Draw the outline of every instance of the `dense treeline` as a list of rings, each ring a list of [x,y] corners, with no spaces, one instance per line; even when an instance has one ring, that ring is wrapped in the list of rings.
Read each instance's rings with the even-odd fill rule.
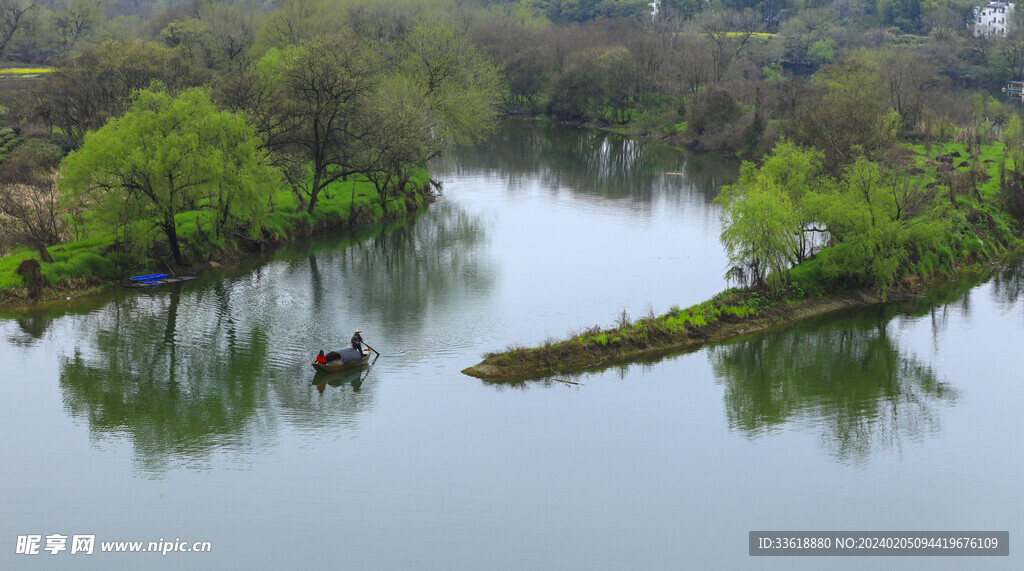
[[[425,2],[397,6],[381,2],[287,2],[277,5],[206,2],[174,3],[105,20],[102,9],[66,51],[34,52],[42,58],[56,58],[53,70],[32,81],[21,80],[2,94],[6,142],[0,151],[0,246],[28,245],[43,263],[41,276],[52,283],[71,277],[111,276],[149,262],[165,262],[180,266],[230,249],[253,247],[314,226],[366,222],[400,214],[425,200],[430,191],[424,169],[429,161],[454,145],[479,139],[491,131],[506,90],[498,70],[471,41],[455,10]],[[40,42],[46,11],[83,6],[6,2],[0,11],[17,6],[24,18],[0,48]],[[14,264],[32,254],[24,250],[0,262],[0,290],[15,287]],[[117,19],[124,24],[121,38],[104,35]],[[103,8],[103,1],[82,5]],[[67,247],[47,249],[62,241]]]
[[[673,136],[707,149],[759,155],[770,149],[782,134],[829,152],[840,152],[848,157],[851,144],[877,148],[889,135],[886,116],[891,109],[899,114],[897,137],[949,137],[952,127],[973,122],[972,100],[959,94],[963,90],[987,90],[1022,76],[1024,34],[1003,38],[973,37],[963,18],[939,21],[925,35],[904,33],[897,27],[875,27],[876,17],[848,19],[839,4],[783,11],[786,17],[771,27],[763,10],[705,9],[688,18],[622,19],[594,19],[561,27],[539,23],[507,8],[504,17],[482,17],[472,33],[481,47],[494,57],[508,79],[512,106],[525,112],[546,112],[558,119],[617,126],[636,132]],[[988,100],[986,111],[997,125],[1008,112]]]
[[[1022,189],[1011,157],[1020,146],[1007,138],[1014,107],[985,93],[1009,80],[1024,78],[1024,27],[1013,25],[1007,38],[975,37],[971,30],[972,4],[958,0],[715,0],[710,2],[634,0],[401,1],[363,0],[184,0],[0,0],[0,60],[54,65],[52,72],[0,92],[4,123],[18,135],[0,146],[0,161],[10,156],[12,174],[0,174],[0,204],[13,205],[0,220],[1,244],[28,244],[47,262],[46,245],[104,234],[129,258],[167,257],[179,264],[223,245],[232,236],[254,236],[281,225],[282,211],[308,225],[328,215],[352,218],[371,206],[381,212],[413,190],[414,172],[451,145],[479,138],[492,127],[496,108],[670,138],[706,149],[770,159],[798,148],[815,171],[806,175],[813,192],[853,185],[851,169],[879,169],[882,181],[916,169],[938,176],[931,203],[913,214],[937,213],[940,198],[957,211],[968,179],[978,189],[978,157],[994,140],[1007,139],[998,196],[974,192],[976,205],[1015,204]],[[189,104],[188,121],[223,125],[232,135],[196,137],[183,143],[191,152],[223,157],[220,170],[194,160],[191,184],[165,187],[136,181],[140,169],[108,168],[126,128],[174,111],[183,97]],[[839,221],[792,197],[794,212],[783,216],[799,249],[757,264],[737,263],[735,275],[764,286],[787,267],[816,255],[823,244],[843,244]],[[918,165],[904,152],[911,143],[921,146],[920,157],[950,142],[962,143],[970,165],[939,174]],[[258,193],[237,193],[223,169],[251,168]],[[149,164],[164,162],[164,179],[184,163],[151,144]],[[760,183],[754,167],[748,167],[733,197]],[[55,165],[70,151],[66,176],[54,176]],[[969,216],[969,225],[999,218],[995,212]],[[881,269],[869,281],[881,286],[892,281]],[[246,157],[230,156],[229,146],[252,149]],[[824,229],[812,241],[805,227]],[[899,264],[915,261],[916,254],[897,258]],[[51,223],[31,222],[50,212]],[[19,152],[20,140],[38,140]],[[185,224],[182,213],[199,212]],[[952,223],[950,232],[968,230]]]
[[[0,59],[84,68],[73,80],[51,81],[35,101],[5,100],[10,122],[41,121],[80,141],[84,132],[127,110],[126,94],[157,78],[171,90],[210,84],[238,98],[253,87],[238,83],[272,52],[316,37],[345,36],[390,64],[405,56],[402,49],[377,49],[374,43],[399,47],[427,13],[445,22],[498,66],[508,84],[507,106],[510,111],[548,114],[557,119],[616,126],[635,132],[675,137],[706,149],[762,155],[783,135],[848,160],[850,145],[873,149],[885,142],[888,111],[898,113],[899,136],[947,138],[951,127],[973,121],[971,100],[955,94],[961,89],[988,90],[1024,76],[1024,30],[1017,26],[1008,38],[975,37],[971,32],[972,4],[961,0],[800,1],[796,0],[661,0],[653,14],[650,3],[639,0],[540,0],[453,2],[353,0],[208,1],[4,0],[0,15]],[[986,109],[997,126],[1007,113],[986,102]],[[405,55],[419,53],[406,44]],[[240,102],[220,100],[236,109]]]

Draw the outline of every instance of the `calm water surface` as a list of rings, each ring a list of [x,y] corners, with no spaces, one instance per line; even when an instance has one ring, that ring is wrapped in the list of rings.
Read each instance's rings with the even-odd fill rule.
[[[611,324],[623,309],[633,317],[703,300],[726,286],[715,193],[735,178],[737,165],[719,158],[691,155],[657,144],[530,122],[512,122],[487,145],[461,151],[433,169],[445,182],[443,197],[414,220],[355,234],[325,236],[192,282],[140,292],[120,290],[0,320],[0,568],[353,568],[438,569],[1021,568],[1024,378],[1024,269],[1019,264],[986,281],[957,283],[919,302],[836,316],[668,359],[582,375],[579,387],[551,381],[491,385],[459,374],[485,351],[563,336],[572,328]],[[748,530],[1010,530],[1011,557],[966,560],[949,558],[748,558]],[[95,534],[98,541],[211,541],[211,553],[14,555],[16,537],[27,534]],[[318,350],[342,347],[356,327],[383,356],[371,370],[317,377],[307,363]]]

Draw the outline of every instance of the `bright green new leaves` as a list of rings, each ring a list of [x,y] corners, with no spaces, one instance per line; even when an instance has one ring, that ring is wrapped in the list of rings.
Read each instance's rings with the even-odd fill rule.
[[[217,110],[204,88],[186,90],[177,99],[159,91],[145,90],[137,92],[129,112],[87,135],[83,147],[67,157],[62,166],[59,187],[69,199],[93,205],[98,216],[113,229],[120,242],[135,245],[148,239],[153,228],[164,232],[175,263],[184,264],[178,241],[175,216],[182,211],[198,208],[213,209],[216,233],[232,225],[245,226],[253,237],[258,234],[265,216],[269,196],[279,179],[277,170],[271,167],[259,141],[241,116]]]
[[[875,163],[861,158],[847,168],[837,186],[808,195],[806,205],[829,230],[834,245],[819,256],[824,274],[830,277],[841,277],[858,285],[869,286],[882,290],[894,284],[907,270],[908,261],[941,247],[940,237],[950,234],[951,221],[931,206],[933,195],[925,190],[904,173],[897,170],[885,170]]]
[[[722,205],[723,232],[720,237],[730,259],[729,279],[778,292],[786,286],[790,267],[815,256],[820,275],[846,287],[874,287],[881,291],[894,284],[920,259],[948,251],[955,219],[945,199],[937,199],[935,190],[897,166],[886,168],[861,156],[846,168],[838,180],[823,174],[823,153],[782,140],[759,167],[744,162],[738,184],[725,187],[716,201]]]
[[[790,266],[805,259],[812,253],[815,240],[806,235],[816,232],[814,216],[803,206],[804,198],[818,182],[822,166],[822,156],[819,151],[800,147],[783,139],[765,159],[760,169],[751,163],[744,163],[738,183],[724,188],[716,201],[723,205],[723,230],[721,236],[731,263],[730,275],[743,283],[778,290],[785,286]]]
[[[755,177],[746,184],[726,187],[717,199],[723,206],[724,228],[720,236],[733,268],[733,275],[756,287],[765,287],[778,292],[785,286],[787,273],[793,261],[790,255],[795,246],[796,213],[792,202],[782,188],[766,177]]]

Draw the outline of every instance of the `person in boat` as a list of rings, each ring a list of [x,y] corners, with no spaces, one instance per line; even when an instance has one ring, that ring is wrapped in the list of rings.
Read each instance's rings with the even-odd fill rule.
[[[361,331],[357,329],[351,339],[351,343],[352,347],[358,351],[362,352],[362,344],[363,340],[361,336]]]
[[[323,350],[321,350],[316,358],[316,362],[319,363],[324,364],[327,362],[326,359],[325,354]]]

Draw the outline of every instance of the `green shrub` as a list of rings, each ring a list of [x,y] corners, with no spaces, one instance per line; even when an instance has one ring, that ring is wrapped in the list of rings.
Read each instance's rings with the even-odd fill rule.
[[[118,272],[116,266],[111,260],[92,252],[86,252],[73,255],[66,261],[56,261],[51,264],[43,264],[43,274],[50,283],[56,283],[63,279],[86,278],[105,279],[115,276]]]
[[[962,252],[965,257],[971,254],[983,254],[985,250],[984,243],[976,236],[972,235],[963,240],[960,247]]]
[[[752,315],[756,315],[756,310],[750,307],[745,306],[741,307],[735,306],[729,306],[723,309],[723,313],[737,317],[744,318]]]

